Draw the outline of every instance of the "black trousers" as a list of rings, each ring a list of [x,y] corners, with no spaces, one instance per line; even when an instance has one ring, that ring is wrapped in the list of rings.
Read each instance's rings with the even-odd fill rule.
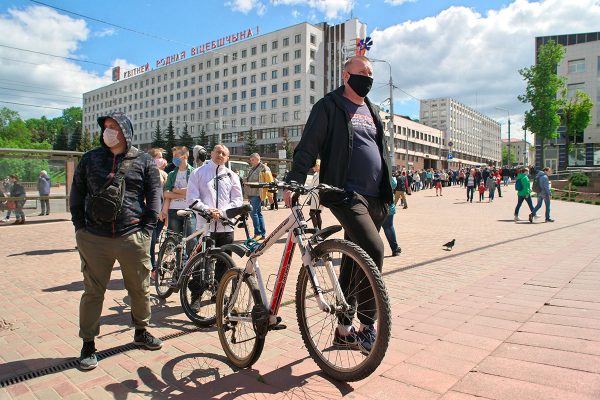
[[[209,237],[215,241],[215,247],[219,247],[223,245],[233,243],[234,239],[234,232],[211,232]],[[188,283],[188,287],[192,294],[192,302],[197,299],[206,288],[205,286],[207,282],[200,282],[199,277],[193,277]],[[225,272],[225,267],[224,263],[219,261],[215,266],[215,281],[218,283],[222,277]],[[226,251],[227,254],[231,255],[231,251]]]
[[[379,234],[382,225],[387,215],[387,207],[380,198],[361,195],[354,193],[348,195],[342,200],[328,206],[345,230],[344,237],[362,248],[373,260],[377,268],[382,271],[384,251],[384,245]],[[374,295],[367,279],[362,270],[356,268],[352,260],[347,257],[342,257],[339,280],[341,287],[348,302],[353,308],[348,314],[339,318],[339,323],[345,325],[351,325],[355,312],[361,324],[370,325],[374,323],[376,311]]]

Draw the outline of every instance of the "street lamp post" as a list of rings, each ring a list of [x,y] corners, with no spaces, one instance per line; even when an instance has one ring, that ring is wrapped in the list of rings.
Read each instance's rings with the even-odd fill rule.
[[[494,107],[497,109],[502,110],[507,112],[508,120],[508,142],[507,151],[508,159],[507,159],[509,167],[510,167],[511,161],[510,163],[511,157],[510,159],[511,153],[511,129],[510,112],[508,109],[500,107]]]
[[[387,64],[389,68],[389,89],[390,93],[389,97],[390,101],[390,119],[388,123],[388,127],[390,136],[390,167],[393,169],[395,165],[395,137],[394,114],[393,87],[392,70],[391,64],[387,61],[378,59],[370,58],[368,59],[374,62],[382,62]],[[407,135],[406,148],[406,168],[408,172],[408,137]]]

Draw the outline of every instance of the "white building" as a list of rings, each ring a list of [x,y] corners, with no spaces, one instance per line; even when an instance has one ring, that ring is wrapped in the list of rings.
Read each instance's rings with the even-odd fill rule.
[[[422,100],[420,104],[420,122],[426,125],[443,131],[444,135],[442,142],[443,149],[442,154],[443,159],[448,161],[447,167],[454,168],[463,165],[476,165],[493,163],[499,164],[501,159],[500,124],[487,116],[450,98]]]
[[[568,166],[585,166],[600,165],[600,32],[571,34],[536,37],[536,55],[540,46],[551,40],[565,47],[565,56],[558,65],[557,70],[558,75],[566,77],[567,83],[568,96],[570,97],[578,90],[586,93],[594,104],[591,113],[590,125],[572,141],[567,163],[567,159],[565,150],[564,127],[559,128],[560,139],[547,141],[544,150],[544,166],[549,166],[556,170],[563,170]],[[538,138],[536,142],[536,155],[541,156],[541,144]]]
[[[511,151],[511,159],[513,154],[517,165],[535,165],[535,147],[529,142],[522,139],[510,138]],[[508,148],[509,139],[502,139],[502,148]]]
[[[186,125],[191,136],[197,138],[203,130],[215,142],[223,142],[229,146],[232,154],[244,154],[244,135],[251,129],[255,133],[260,154],[275,156],[283,140],[287,135],[293,147],[299,140],[313,103],[341,84],[341,68],[346,57],[353,55],[357,38],[365,38],[367,26],[354,19],[338,25],[302,23],[270,33],[257,35],[258,29],[246,29],[238,34],[215,40],[156,61],[156,69],[151,69],[149,64],[125,73],[126,78],[84,94],[83,99],[83,128],[91,133],[98,132],[97,117],[112,111],[123,111],[130,117],[134,126],[134,144],[142,148],[149,148],[158,122],[164,135],[168,124],[172,121],[178,138]]]

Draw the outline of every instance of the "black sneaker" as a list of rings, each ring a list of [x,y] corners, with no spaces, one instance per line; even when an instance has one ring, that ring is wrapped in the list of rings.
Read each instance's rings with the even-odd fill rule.
[[[357,333],[358,345],[360,350],[363,354],[367,355],[369,354],[376,339],[376,330],[374,325],[369,325],[362,330]]]
[[[545,221],[546,223],[550,223],[555,222],[554,220],[550,218],[551,219],[546,219]]]
[[[156,338],[146,330],[139,330],[141,331],[136,330],[134,337],[134,344],[138,345],[143,346],[150,350],[159,350],[162,346],[162,342],[160,339]]]
[[[533,223],[534,214],[530,213],[528,218],[530,223]]]
[[[356,331],[354,327],[350,327],[350,334],[346,335],[342,335],[339,331],[339,328],[336,328],[332,344],[336,347],[354,349],[358,349],[358,343]]]
[[[397,249],[392,252],[392,255],[393,257],[398,256],[401,254],[401,248],[398,247]]]
[[[80,356],[79,361],[80,368],[83,370],[90,370],[96,368],[98,364],[98,361],[95,352],[96,352],[94,340],[89,342],[83,342],[83,345]]]

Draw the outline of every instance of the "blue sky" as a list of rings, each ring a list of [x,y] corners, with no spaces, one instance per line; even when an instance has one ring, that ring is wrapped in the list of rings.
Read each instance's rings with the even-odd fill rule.
[[[393,67],[392,76],[399,89],[395,91],[395,112],[418,117],[418,102],[413,98],[452,97],[506,124],[506,114],[495,107],[510,108],[512,121],[518,124],[526,107],[515,98],[525,90],[517,70],[533,63],[534,36],[599,30],[600,8],[599,0],[581,0],[570,2],[559,0],[530,1],[422,0],[254,0],[197,1],[187,0],[160,1],[156,0],[112,1],[44,0],[46,4],[171,40],[163,40],[134,33],[24,0],[0,1],[0,45],[8,45],[111,65],[133,66],[149,63],[152,67],[156,59],[247,28],[259,26],[263,34],[304,21],[338,23],[353,16],[366,23],[375,43],[370,53],[373,57],[389,60]],[[0,83],[15,82],[15,87],[39,93],[30,93],[0,89],[0,100],[59,107],[81,104],[77,99],[84,92],[107,84],[109,67],[57,59],[0,47]],[[376,101],[387,99],[385,84],[389,74],[387,66],[375,64],[376,88],[371,96]],[[24,118],[60,115],[59,110],[0,104],[18,110]]]

